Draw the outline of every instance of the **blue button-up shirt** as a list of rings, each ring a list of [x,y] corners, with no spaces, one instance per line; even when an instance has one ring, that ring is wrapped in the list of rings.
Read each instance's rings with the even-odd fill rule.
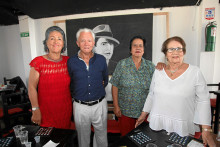
[[[85,62],[81,59],[79,58],[78,54],[74,55],[75,56],[70,57],[67,63],[68,67],[68,71],[71,79],[70,87],[72,95],[73,98],[79,100],[87,102],[88,101],[92,101],[97,100],[102,97],[105,96],[105,87],[107,86],[108,82],[108,73],[106,61],[105,57],[101,55],[94,53],[94,56],[90,59],[89,64],[89,66],[88,71]]]

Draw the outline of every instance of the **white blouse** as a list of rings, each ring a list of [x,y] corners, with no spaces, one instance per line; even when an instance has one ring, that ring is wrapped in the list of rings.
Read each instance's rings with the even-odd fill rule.
[[[211,112],[209,94],[206,84],[205,80],[199,68],[195,66],[190,65],[185,72],[177,78],[173,80],[169,78],[165,71],[166,70],[155,70],[152,80],[150,90],[144,106],[143,111],[150,113],[148,119],[150,123],[150,128],[154,130],[160,130],[164,129],[168,132],[175,132],[182,136],[186,136],[190,134],[194,135],[195,133],[200,131],[199,125],[211,125]]]

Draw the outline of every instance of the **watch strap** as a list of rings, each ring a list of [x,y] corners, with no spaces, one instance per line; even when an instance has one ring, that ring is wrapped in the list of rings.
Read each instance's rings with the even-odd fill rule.
[[[38,107],[32,107],[32,111],[35,111],[40,108]]]
[[[211,132],[212,132],[212,129],[202,128],[202,131]]]

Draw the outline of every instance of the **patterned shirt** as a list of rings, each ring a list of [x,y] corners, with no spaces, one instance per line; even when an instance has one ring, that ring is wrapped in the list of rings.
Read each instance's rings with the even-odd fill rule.
[[[118,62],[118,63],[111,79],[110,82],[114,86],[118,88],[118,98],[119,106],[121,110],[122,114],[128,117],[137,118],[139,117],[141,113],[146,99],[148,94],[151,81],[155,67],[153,63],[143,58],[142,57],[141,64],[141,65],[138,70],[136,68],[131,56],[130,57],[122,60]]]

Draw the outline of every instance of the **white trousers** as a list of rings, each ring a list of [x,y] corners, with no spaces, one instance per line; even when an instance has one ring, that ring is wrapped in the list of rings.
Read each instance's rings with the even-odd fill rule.
[[[93,125],[94,131],[93,147],[106,147],[108,146],[107,135],[107,110],[108,110],[107,106],[107,102],[105,98],[101,101],[101,102],[92,106],[89,106],[75,102],[73,104],[73,111],[74,119],[78,137],[78,141],[79,147],[89,147],[90,145],[91,125]]]

